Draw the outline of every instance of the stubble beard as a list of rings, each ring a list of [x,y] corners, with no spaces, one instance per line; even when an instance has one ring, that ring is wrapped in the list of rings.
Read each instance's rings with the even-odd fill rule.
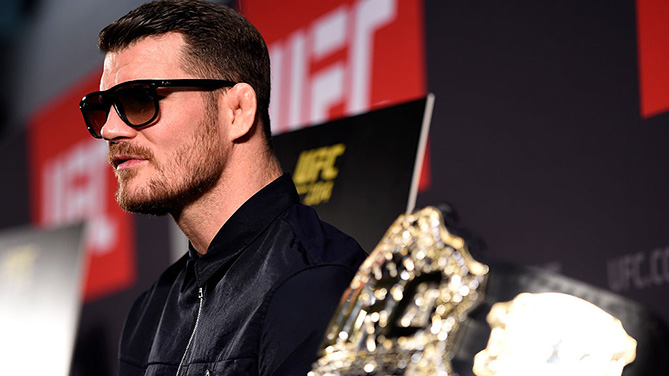
[[[156,171],[148,183],[131,191],[127,186],[127,182],[138,174],[135,169],[115,171],[118,182],[118,189],[116,193],[116,200],[120,207],[129,212],[159,216],[178,213],[187,205],[195,201],[212,188],[221,176],[225,163],[223,156],[215,114],[215,104],[209,103],[205,117],[198,126],[199,130],[190,142],[186,142],[183,146],[174,153],[172,160],[168,161],[168,165],[158,165],[151,156],[150,151],[138,150],[138,154],[149,153],[148,163],[152,164]],[[170,180],[169,176],[173,176],[175,180]]]

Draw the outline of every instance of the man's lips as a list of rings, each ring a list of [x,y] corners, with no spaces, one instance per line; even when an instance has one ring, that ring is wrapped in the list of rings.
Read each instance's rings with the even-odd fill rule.
[[[112,158],[112,164],[116,170],[121,170],[128,169],[134,166],[147,160],[146,158],[138,156],[128,155],[118,155],[113,157]]]
[[[126,170],[134,167],[144,162],[149,161],[153,158],[152,152],[147,148],[123,142],[121,143],[109,143],[109,163],[113,166],[116,171]]]

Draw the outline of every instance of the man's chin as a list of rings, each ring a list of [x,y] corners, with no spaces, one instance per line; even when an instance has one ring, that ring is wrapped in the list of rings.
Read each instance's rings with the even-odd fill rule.
[[[117,200],[120,207],[124,210],[128,212],[140,214],[150,215],[157,216],[163,216],[170,213],[172,210],[163,206],[157,205],[152,202],[126,202]]]
[[[138,197],[125,193],[121,190],[118,190],[116,196],[116,201],[122,209],[128,212],[158,216],[162,216],[174,211],[174,205],[168,200],[163,200],[155,198],[142,197]]]

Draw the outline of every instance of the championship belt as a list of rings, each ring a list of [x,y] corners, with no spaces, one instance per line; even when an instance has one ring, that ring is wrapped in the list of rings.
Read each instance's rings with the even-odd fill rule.
[[[514,376],[620,376],[624,367],[637,357],[637,341],[627,334],[620,320],[585,299],[593,290],[584,284],[556,275],[544,276],[545,272],[504,265],[490,267],[473,259],[463,238],[450,233],[439,210],[429,207],[415,213],[402,215],[393,223],[381,241],[359,269],[345,293],[329,326],[317,360],[308,376],[404,375],[409,376],[437,375]],[[655,338],[650,342],[653,349],[642,357],[644,364],[668,357],[666,333],[649,324],[660,322],[654,318],[644,324],[630,323],[641,337]],[[607,292],[602,292],[606,302],[623,316],[639,318],[641,313],[636,305]],[[652,365],[624,375],[650,375]],[[553,278],[552,283],[542,285],[542,278]]]

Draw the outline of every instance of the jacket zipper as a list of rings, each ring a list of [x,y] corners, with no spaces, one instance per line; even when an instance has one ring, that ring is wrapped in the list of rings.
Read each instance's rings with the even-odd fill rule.
[[[199,287],[198,293],[198,297],[199,301],[198,311],[195,324],[192,332],[183,355],[177,370],[176,376],[180,376],[180,372],[185,360],[192,342],[195,334],[197,330],[200,318],[203,302],[204,297],[203,288]]]

